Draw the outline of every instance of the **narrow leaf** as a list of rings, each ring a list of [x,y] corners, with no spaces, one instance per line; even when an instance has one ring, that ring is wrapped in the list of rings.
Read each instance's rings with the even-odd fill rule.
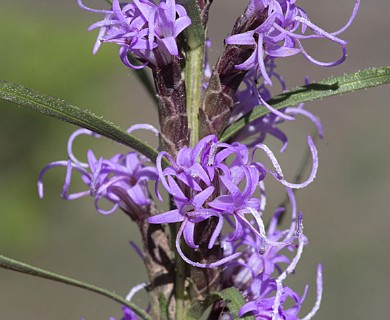
[[[87,110],[83,111],[78,107],[69,104],[62,100],[51,97],[34,90],[2,80],[0,80],[0,99],[11,102],[20,106],[27,107],[44,114],[81,127],[88,129],[108,138],[130,147],[138,151],[146,156],[154,162],[158,154],[156,150],[112,123],[97,116]]]
[[[144,319],[152,320],[151,318],[144,310],[140,308],[136,305],[120,296],[116,294],[105,289],[100,288],[96,286],[79,281],[65,276],[56,274],[21,262],[12,259],[4,256],[0,255],[0,267],[6,269],[31,275],[59,282],[91,291],[109,298],[119,303],[124,306],[127,306]]]
[[[218,295],[221,299],[225,301],[227,306],[233,317],[235,319],[253,320],[256,319],[252,316],[247,316],[239,318],[238,313],[240,309],[246,302],[242,295],[240,291],[234,287],[230,287],[230,288],[225,289],[220,292],[215,292],[212,294]]]
[[[300,103],[310,101],[354,91],[378,86],[390,83],[390,66],[384,67],[366,69],[358,72],[337,77],[332,77],[322,81],[304,86],[291,91],[286,92],[276,96],[267,102],[276,109],[281,109],[290,106],[298,105]],[[271,112],[268,109],[261,105],[256,107],[246,114],[226,129],[221,136],[220,141],[227,141],[240,131],[244,127],[251,122]]]

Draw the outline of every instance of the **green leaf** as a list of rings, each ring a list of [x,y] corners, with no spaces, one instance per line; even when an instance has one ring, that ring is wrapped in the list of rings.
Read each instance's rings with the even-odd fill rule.
[[[238,313],[240,309],[246,302],[241,293],[239,290],[233,287],[232,287],[225,289],[220,292],[213,292],[213,295],[216,295],[226,302],[227,306],[233,317],[235,319],[255,320],[256,319],[252,316],[247,316],[239,318]]]
[[[133,303],[116,294],[105,289],[100,288],[96,286],[79,281],[65,276],[56,274],[21,262],[12,259],[4,256],[0,254],[0,267],[6,269],[31,275],[59,282],[91,291],[109,298],[119,303],[124,306],[127,306],[144,319],[152,320],[151,318],[144,310]]]
[[[190,309],[188,311],[188,319],[208,319],[206,315],[206,318],[205,315],[206,311],[211,311],[209,310],[208,310],[216,300],[220,300],[221,296],[212,293],[212,294],[207,295],[205,299],[203,300],[196,300],[192,301]]]
[[[334,77],[315,83],[310,84],[278,95],[267,101],[270,105],[276,109],[281,109],[290,106],[298,105],[300,103],[320,99],[331,96],[363,89],[374,87],[381,85],[390,83],[390,66],[385,67],[372,68],[338,77]],[[220,141],[226,141],[230,139],[249,123],[269,113],[268,109],[261,105],[255,107],[252,111],[246,114],[226,129],[221,136]]]
[[[112,123],[97,116],[87,110],[83,111],[78,107],[69,104],[62,100],[51,97],[34,90],[2,80],[0,80],[0,99],[11,102],[20,106],[27,107],[44,114],[76,125],[93,131],[101,135],[135,149],[146,156],[154,162],[158,154],[156,150]]]

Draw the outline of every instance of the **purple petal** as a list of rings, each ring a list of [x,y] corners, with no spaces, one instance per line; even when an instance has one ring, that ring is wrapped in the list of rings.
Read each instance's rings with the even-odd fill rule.
[[[172,223],[181,222],[185,220],[185,216],[182,215],[178,209],[173,209],[175,210],[168,211],[148,218],[148,222],[152,224],[167,224]]]

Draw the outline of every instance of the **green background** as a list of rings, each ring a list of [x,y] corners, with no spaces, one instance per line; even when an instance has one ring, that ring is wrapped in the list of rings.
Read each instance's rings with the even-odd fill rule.
[[[298,208],[304,212],[305,232],[310,242],[303,255],[296,273],[287,283],[301,293],[306,282],[311,284],[304,310],[309,310],[314,300],[316,264],[321,261],[324,271],[324,298],[318,319],[385,319],[390,313],[388,289],[390,285],[388,249],[390,245],[390,197],[389,90],[388,86],[305,104],[307,108],[319,116],[325,128],[325,138],[317,143],[320,157],[320,167],[316,182],[298,194]],[[45,177],[45,196],[42,201],[37,196],[36,182],[39,172],[48,162],[65,159],[67,137],[76,128],[26,109],[0,103],[0,253],[52,271],[90,282],[125,295],[134,284],[147,280],[142,264],[129,245],[130,240],[139,241],[138,231],[128,218],[119,212],[106,217],[96,213],[91,198],[68,202],[59,198],[65,170],[50,170]],[[115,46],[104,45],[95,57],[91,54],[97,31],[86,32],[87,27],[102,16],[80,10],[75,1],[2,0],[0,14],[0,77],[66,100],[126,127],[136,123],[157,123],[156,112],[151,100],[136,81],[131,71],[121,65]],[[120,306],[109,300],[81,290],[0,269],[0,318],[5,319],[104,319],[120,315]],[[278,63],[278,70],[285,78],[289,88],[302,84],[305,75],[316,81],[329,76],[352,72],[369,67],[389,64],[390,48],[388,37],[390,4],[388,0],[363,1],[356,22],[340,37],[349,40],[347,61],[340,67],[328,69],[313,66],[301,56],[284,59]],[[315,23],[329,31],[337,30],[347,20],[353,5],[353,0],[298,1]],[[211,11],[209,29],[213,47],[210,52],[213,62],[221,51],[223,38],[229,33],[233,20],[242,12],[244,4],[231,0],[215,0]],[[314,128],[308,120],[298,119],[282,127],[290,134],[290,146],[284,154],[278,156],[286,174],[290,179],[294,176],[306,147],[304,141]],[[76,153],[81,156],[91,147],[97,154],[108,157],[124,148],[104,139],[81,138],[76,145]],[[315,58],[327,60],[338,57],[339,48],[325,40],[304,42],[305,47]],[[270,181],[268,213],[284,198],[281,187]],[[97,0],[88,2],[91,6],[103,8],[106,3]],[[271,139],[267,143],[276,151],[281,145]],[[137,297],[134,302],[139,302],[144,296]],[[83,188],[76,183],[74,189]]]

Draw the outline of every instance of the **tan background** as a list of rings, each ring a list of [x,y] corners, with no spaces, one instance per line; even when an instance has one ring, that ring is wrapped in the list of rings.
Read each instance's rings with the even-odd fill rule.
[[[315,264],[322,261],[324,270],[324,300],[318,319],[387,319],[390,312],[389,299],[390,197],[389,86],[306,104],[308,109],[319,115],[325,127],[325,139],[319,142],[320,166],[318,177],[314,184],[298,194],[298,205],[304,214],[305,232],[311,243],[305,251],[295,277],[288,282],[298,291],[302,292],[305,282],[311,283],[305,311],[309,309],[314,299]],[[92,198],[69,202],[59,199],[64,173],[61,169],[50,171],[45,178],[46,195],[42,201],[37,198],[36,181],[39,171],[46,163],[66,158],[66,140],[74,128],[30,111],[1,103],[0,128],[0,252],[23,261],[99,285],[125,295],[130,287],[146,279],[141,263],[127,243],[131,240],[138,240],[137,230],[120,211],[109,216],[101,216],[94,211]],[[0,23],[0,78],[26,85],[92,110],[125,127],[138,122],[156,123],[155,109],[130,72],[120,64],[116,48],[106,45],[96,57],[91,54],[96,32],[86,33],[86,28],[100,17],[77,8],[76,1],[1,0]],[[0,319],[107,319],[111,315],[119,317],[120,309],[116,303],[88,292],[0,269]],[[369,67],[389,64],[390,46],[388,39],[390,4],[388,0],[363,1],[356,21],[342,37],[349,40],[349,57],[343,66],[331,69],[319,69],[300,57],[287,58],[279,64],[279,72],[284,75],[289,88],[301,84],[306,74],[313,80]],[[352,0],[298,1],[314,22],[330,31],[335,30],[347,20],[353,5]],[[210,17],[210,36],[213,41],[212,54],[214,61],[235,18],[242,10],[244,1],[215,0]],[[313,131],[313,126],[307,121],[299,119],[285,128],[291,134],[290,145],[285,154],[279,157],[289,177],[293,177],[305,148],[305,136]],[[122,149],[110,141],[85,139],[78,144],[79,155],[91,146],[97,153],[108,156]],[[305,43],[312,56],[324,59],[337,57],[339,50],[325,41]],[[280,188],[269,189],[270,211],[282,197]],[[89,1],[95,7],[104,6],[104,1]],[[268,141],[275,151],[280,146],[277,142]]]

